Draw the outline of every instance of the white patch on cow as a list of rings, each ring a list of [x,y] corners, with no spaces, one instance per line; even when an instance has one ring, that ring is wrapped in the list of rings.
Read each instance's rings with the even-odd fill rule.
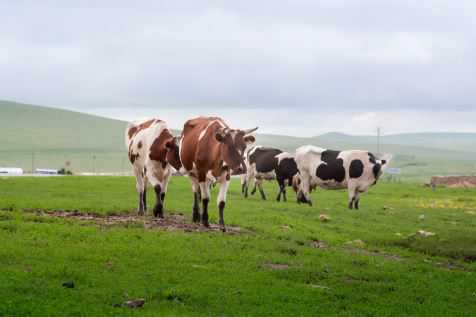
[[[211,125],[215,123],[219,123],[220,124],[222,128],[227,128],[226,124],[221,120],[217,119],[216,120],[210,121],[204,130],[203,129],[199,135],[198,141],[200,141],[205,135],[208,129]]]
[[[274,157],[278,159],[278,165],[280,164],[283,159],[294,159],[294,155],[287,152],[283,152],[279,154]]]
[[[319,147],[311,145],[300,146],[296,151],[297,154],[298,150],[300,153],[311,153],[320,154],[325,151],[326,151],[326,149]]]

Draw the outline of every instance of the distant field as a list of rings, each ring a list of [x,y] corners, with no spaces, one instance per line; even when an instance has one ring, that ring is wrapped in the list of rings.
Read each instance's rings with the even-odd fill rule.
[[[341,191],[319,191],[313,194],[314,207],[297,205],[293,194],[289,193],[289,202],[262,201],[254,196],[247,200],[241,199],[238,181],[231,185],[225,217],[227,224],[240,229],[240,233],[166,231],[144,228],[144,220],[110,224],[50,217],[42,213],[54,210],[76,210],[76,214],[95,213],[99,215],[134,213],[137,201],[133,177],[74,177],[40,178],[0,178],[0,316],[319,316],[474,316],[476,303],[476,190],[462,189],[439,189],[434,192],[418,185],[380,183],[361,199],[361,211],[346,210],[346,193]],[[189,180],[177,176],[172,181],[166,201],[166,215],[182,213],[185,222],[190,224],[192,198]],[[120,306],[128,299],[145,298],[144,308],[134,310]],[[214,203],[210,207],[211,222],[217,223],[217,209]],[[419,229],[436,234],[426,238],[415,234]],[[265,190],[273,197],[277,186],[268,183]],[[319,216],[324,213],[331,217],[329,222],[320,222]],[[74,288],[65,288],[62,283],[74,284]],[[149,204],[154,195],[149,191]],[[217,197],[214,188],[213,203]]]
[[[7,101],[0,101],[0,166],[21,167],[27,171],[37,168],[53,168],[58,169],[65,167],[76,173],[91,172],[124,173],[129,171],[124,142],[124,132],[126,122],[79,113],[52,108],[33,106]],[[419,134],[391,135],[382,137],[381,151],[394,154],[392,166],[402,168],[401,180],[408,182],[426,182],[434,175],[452,175],[459,174],[466,175],[476,173],[476,133],[421,133]],[[372,136],[353,136],[336,133],[330,133],[319,136],[297,137],[261,134],[257,134],[257,144],[276,147],[292,152],[301,145],[310,144],[333,149],[364,149],[377,152],[376,138]],[[161,116],[159,108],[156,115]]]

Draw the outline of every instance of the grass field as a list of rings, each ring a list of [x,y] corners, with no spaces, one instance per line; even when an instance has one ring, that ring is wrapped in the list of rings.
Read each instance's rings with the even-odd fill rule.
[[[133,177],[87,177],[31,178],[0,178],[0,316],[304,316],[473,316],[476,309],[476,190],[456,189],[439,189],[435,192],[417,185],[380,183],[362,198],[360,211],[346,210],[346,193],[341,191],[321,191],[313,195],[314,207],[296,205],[292,193],[288,203],[278,203],[272,200],[264,202],[255,197],[245,200],[240,197],[238,181],[232,183],[225,216],[228,225],[241,228],[240,233],[169,231],[145,228],[142,221],[108,225],[96,222],[50,217],[37,210],[75,210],[103,215],[134,212],[136,201]],[[192,198],[189,181],[184,178],[173,178],[166,202],[167,215],[181,212],[190,223]],[[124,301],[143,297],[146,301],[143,308],[133,309],[120,306]],[[424,237],[414,234],[419,230],[432,231],[436,236]],[[212,223],[217,221],[217,211],[213,204],[210,209]],[[320,222],[319,215],[325,213],[331,218],[329,222]],[[267,184],[266,191],[274,196],[275,184]],[[74,283],[74,288],[63,287],[64,283]]]

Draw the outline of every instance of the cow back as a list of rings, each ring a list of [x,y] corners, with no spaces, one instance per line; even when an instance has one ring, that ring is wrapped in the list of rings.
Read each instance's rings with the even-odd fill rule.
[[[214,156],[218,155],[220,144],[215,138],[215,131],[222,127],[226,126],[222,120],[222,119],[215,117],[199,117],[187,121],[184,126],[180,148],[180,155],[181,161],[185,169],[189,171],[193,170],[194,166],[199,167],[199,165],[209,165],[214,162]],[[207,168],[209,166],[203,166],[203,168]]]
[[[276,156],[283,152],[279,149],[271,148],[259,147],[252,152],[249,157],[249,165],[255,164],[256,171],[259,173],[268,173],[273,171],[277,169],[278,163],[278,159]]]

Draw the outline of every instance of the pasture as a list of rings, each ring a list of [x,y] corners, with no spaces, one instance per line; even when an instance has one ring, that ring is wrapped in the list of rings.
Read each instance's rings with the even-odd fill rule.
[[[476,189],[439,189],[434,192],[419,185],[380,183],[362,197],[360,211],[348,211],[346,191],[319,191],[312,194],[314,206],[296,205],[294,194],[288,189],[288,203],[274,202],[277,184],[266,183],[265,188],[270,200],[262,202],[258,194],[246,200],[241,197],[239,180],[233,180],[225,213],[225,223],[234,229],[227,233],[199,230],[194,226],[153,226],[150,219],[131,217],[124,221],[108,221],[107,215],[120,218],[135,212],[137,201],[133,177],[76,177],[36,178],[0,178],[0,316],[330,316],[423,316],[474,316],[476,307]],[[174,217],[190,225],[193,198],[189,179],[174,176],[170,184],[165,206],[166,217]],[[209,212],[212,224],[218,221],[215,187]],[[126,300],[145,298],[144,307],[135,309],[122,306]],[[60,215],[72,210],[77,217],[53,217],[47,213],[53,211]],[[436,234],[426,237],[416,233],[420,230]],[[149,190],[149,209],[153,202],[152,190]],[[324,222],[319,219],[322,213],[331,218]],[[88,214],[91,220],[84,220],[79,216]]]

